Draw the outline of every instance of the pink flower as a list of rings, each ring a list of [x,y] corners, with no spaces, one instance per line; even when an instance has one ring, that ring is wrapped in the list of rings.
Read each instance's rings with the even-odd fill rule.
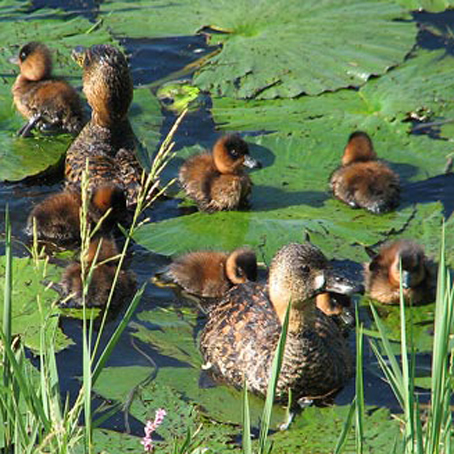
[[[154,421],[148,420],[146,424],[144,429],[145,435],[141,441],[141,443],[144,447],[144,452],[152,452],[153,448],[154,448],[151,437],[152,435],[162,423],[167,413],[164,409],[158,409],[155,413],[155,417]]]

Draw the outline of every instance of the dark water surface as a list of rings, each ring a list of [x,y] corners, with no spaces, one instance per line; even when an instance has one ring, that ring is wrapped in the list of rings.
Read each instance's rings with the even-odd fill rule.
[[[121,39],[128,54],[136,86],[152,83],[180,69],[209,51],[202,36],[180,38],[154,39]],[[59,190],[61,186],[57,182],[43,183],[37,185],[17,184],[8,185],[0,184],[0,231],[4,231],[4,219],[5,205],[9,204],[15,242],[15,254],[19,256],[27,255],[25,247],[26,240],[23,230],[27,217],[33,206],[50,194]],[[403,191],[403,206],[416,202],[428,203],[439,200],[443,203],[446,217],[454,211],[454,175],[447,174],[416,183],[407,184]],[[74,340],[75,344],[59,354],[58,359],[63,381],[63,391],[73,393],[78,389],[77,377],[82,375],[81,322],[64,317],[61,322],[63,331]],[[211,117],[208,103],[203,108],[187,117],[178,131],[175,139],[178,148],[196,143],[210,146],[219,134]],[[389,387],[380,377],[375,361],[375,357],[366,339],[365,346],[365,398],[367,404],[389,407],[394,410],[399,409]],[[131,249],[131,268],[136,274],[140,285],[148,280],[160,267],[169,262],[168,258],[150,252],[134,244]],[[149,366],[148,360],[132,346],[131,334],[126,330],[107,365],[114,366],[137,365]],[[96,20],[98,2],[89,0],[58,1],[52,0],[34,0],[33,8],[64,6],[69,11],[75,14],[83,14],[91,20]],[[175,303],[175,297],[172,291],[149,284],[139,306],[140,311],[149,310],[158,306],[168,306]],[[175,200],[158,201],[149,215],[153,221],[181,215]],[[168,365],[176,361],[160,355],[148,345],[135,341],[146,354],[152,357],[158,366]],[[335,399],[338,404],[350,403],[354,394],[354,385],[352,381]],[[419,45],[434,46],[441,44],[422,26]],[[166,112],[161,134],[164,138],[175,118],[173,114]],[[108,322],[105,337],[110,336],[122,316],[121,312]],[[116,429],[123,429],[122,414],[107,421],[107,426]],[[143,425],[131,418],[133,434],[143,435]],[[359,315],[367,324],[371,317],[363,308]],[[351,349],[355,349],[353,332],[350,336]],[[416,19],[427,20],[434,18],[421,17],[416,14]],[[421,358],[423,362],[431,364],[427,358]]]

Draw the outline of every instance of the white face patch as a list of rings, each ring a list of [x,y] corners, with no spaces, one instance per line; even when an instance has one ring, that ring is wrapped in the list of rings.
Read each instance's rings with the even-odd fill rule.
[[[323,273],[322,273],[315,277],[314,282],[315,290],[318,290],[322,288],[325,284],[325,277]]]

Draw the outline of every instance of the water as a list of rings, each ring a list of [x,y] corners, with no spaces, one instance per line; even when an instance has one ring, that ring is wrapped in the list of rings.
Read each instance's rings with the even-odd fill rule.
[[[201,35],[177,38],[157,39],[121,39],[128,53],[135,86],[149,84],[179,70],[205,53],[210,51]],[[55,181],[44,181],[39,184],[0,184],[0,231],[4,230],[3,222],[6,203],[9,205],[15,242],[14,251],[17,256],[28,255],[24,245],[27,241],[23,231],[29,211],[46,196],[60,190],[61,184]],[[425,203],[442,200],[446,218],[454,211],[453,174],[446,174],[415,183],[407,183],[403,189],[403,207],[416,202]],[[61,326],[66,334],[74,340],[76,344],[57,355],[62,378],[63,393],[69,392],[73,396],[79,385],[77,378],[82,375],[81,364],[81,321],[62,317]],[[209,112],[209,99],[202,108],[185,119],[175,138],[178,147],[199,143],[210,146],[219,135]],[[365,398],[368,405],[384,406],[397,411],[398,407],[389,387],[382,379],[369,343],[365,341]],[[135,244],[131,248],[131,269],[136,273],[139,286],[148,281],[155,272],[169,262],[168,258],[152,253]],[[141,365],[148,366],[146,358],[133,347],[131,334],[127,329],[108,363],[109,366]],[[175,296],[172,291],[148,285],[139,307],[140,312],[160,306],[165,307],[175,304]],[[153,221],[182,215],[176,200],[161,200],[155,205],[149,215]],[[64,2],[64,8],[74,14],[83,14],[95,22],[98,2],[74,0]],[[448,52],[452,52],[451,43],[442,42],[422,25],[419,37],[419,45],[429,47],[445,45]],[[136,340],[141,349],[155,361],[158,366],[175,365],[175,360],[161,355],[149,345]],[[337,396],[336,404],[349,404],[354,394],[354,385],[352,380]],[[119,430],[124,430],[123,416],[119,414],[105,422],[106,426]],[[164,137],[175,119],[173,114],[166,111],[160,137]],[[108,338],[123,315],[121,311],[116,317],[108,322],[104,338]],[[62,3],[49,0],[34,0],[33,8],[54,7]],[[130,418],[132,433],[142,436],[142,423]],[[440,15],[416,14],[415,19],[424,22],[431,20],[440,20]],[[360,316],[368,324],[371,317],[365,309],[361,309]],[[354,351],[354,336],[350,335],[349,343]],[[429,364],[429,358],[421,357],[422,363]]]

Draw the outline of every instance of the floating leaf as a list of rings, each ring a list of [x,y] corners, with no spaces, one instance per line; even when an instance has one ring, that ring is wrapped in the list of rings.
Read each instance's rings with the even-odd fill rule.
[[[20,335],[23,343],[29,348],[36,352],[40,349],[40,331],[45,323],[46,333],[49,337],[49,342],[54,342],[56,351],[61,350],[72,344],[71,340],[65,336],[58,326],[59,320],[59,311],[55,304],[58,295],[54,290],[45,288],[41,281],[45,279],[58,281],[62,270],[54,265],[46,264],[42,261],[39,262],[40,269],[36,269],[31,258],[21,258],[13,257],[12,304],[12,333]],[[0,256],[0,295],[4,293],[5,256]],[[3,315],[3,310],[0,310],[0,321]]]
[[[430,12],[440,12],[450,8],[454,7],[454,0],[396,0],[398,4],[410,10],[424,10]]]
[[[105,21],[117,36],[142,37],[147,29],[147,36],[178,36],[196,33],[202,28],[217,31],[210,36],[210,44],[222,44],[221,52],[208,61],[194,78],[197,85],[216,94],[242,98],[258,97],[264,99],[279,97],[294,97],[304,93],[314,95],[325,91],[364,84],[372,74],[382,74],[392,66],[399,64],[412,47],[415,37],[415,27],[413,23],[395,20],[403,17],[403,11],[396,5],[389,2],[356,0],[307,1],[302,3],[297,0],[260,0],[253,3],[238,0],[230,1],[222,0],[214,4],[206,0],[183,0],[177,3],[137,1],[133,5],[129,2],[103,2],[101,6]]]
[[[264,168],[251,174],[254,184],[250,211],[240,212],[197,213],[146,225],[140,228],[135,235],[135,240],[150,250],[167,255],[177,254],[200,248],[216,248],[229,250],[246,244],[256,248],[262,246],[268,260],[280,246],[291,241],[301,241],[305,230],[309,231],[314,242],[320,245],[327,255],[364,261],[367,257],[361,245],[371,245],[386,238],[388,234],[401,231],[415,215],[414,208],[407,202],[396,212],[380,216],[373,215],[363,210],[354,210],[332,198],[328,191],[328,182],[331,172],[338,166],[346,137],[330,130],[324,133],[320,122],[320,130],[303,137],[273,135],[250,138],[253,143],[251,154],[262,161]],[[410,138],[405,134],[390,134],[389,130],[383,129],[377,132],[385,143],[377,142],[377,152],[391,163],[404,180],[422,179],[431,174],[436,174],[444,166],[445,158],[439,149],[445,146],[445,142],[431,140],[427,138]],[[197,149],[185,149],[178,153],[183,159]],[[434,142],[440,146],[428,148],[420,144]],[[173,167],[174,173],[182,160],[174,160]]]

